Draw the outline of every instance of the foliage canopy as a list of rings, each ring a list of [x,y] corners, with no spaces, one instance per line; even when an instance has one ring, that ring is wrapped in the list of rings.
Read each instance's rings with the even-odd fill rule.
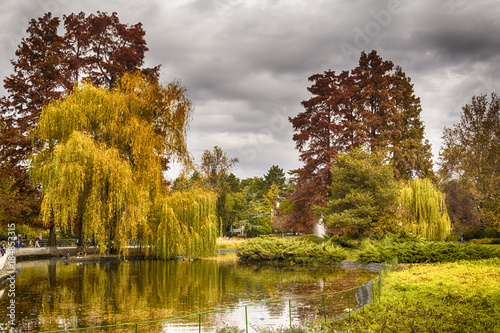
[[[411,233],[415,235],[421,235],[429,239],[442,241],[446,239],[451,231],[451,224],[446,207],[444,194],[428,179],[423,179],[417,178],[410,181],[400,190],[399,201],[404,212],[403,217],[403,225],[408,228]]]
[[[205,219],[214,217],[210,209],[214,204],[212,198],[201,196],[200,201],[206,203],[200,208],[194,203],[189,203],[199,216],[196,228],[187,226],[181,208],[174,209],[176,197],[168,198],[166,186],[163,182],[162,172],[168,160],[175,158],[186,163],[191,160],[186,147],[186,133],[192,110],[192,106],[179,82],[173,82],[164,87],[154,80],[137,73],[123,75],[115,89],[98,88],[88,83],[76,85],[72,94],[61,101],[54,101],[44,108],[38,125],[33,134],[33,141],[38,153],[33,156],[31,169],[34,180],[41,185],[43,194],[42,207],[43,222],[47,224],[53,218],[56,226],[66,228],[77,222],[87,236],[93,235],[103,251],[111,240],[115,248],[125,252],[127,240],[140,238],[156,246],[157,250],[164,257],[187,249],[182,247],[168,248],[173,240],[164,238],[166,233],[178,234],[177,243],[187,242],[186,232],[202,233],[209,225]],[[154,243],[156,238],[164,239],[159,244]],[[206,230],[207,237],[212,234]]]
[[[445,128],[443,136],[443,143],[440,153],[440,175],[444,181],[458,180],[463,188],[469,189],[469,193],[475,198],[475,205],[481,224],[492,226],[496,224],[500,227],[500,168],[500,98],[494,92],[488,100],[488,95],[473,96],[471,102],[463,107],[460,120],[458,123],[449,128]]]
[[[391,165],[385,163],[386,154],[382,152],[372,153],[359,148],[346,153],[339,153],[331,169],[332,177],[329,200],[325,208],[318,207],[318,211],[322,214],[327,227],[350,233],[363,235],[380,233],[384,231],[396,231],[396,211],[397,185],[394,179],[394,172]]]
[[[293,138],[300,153],[300,159],[305,165],[298,170],[297,191],[290,197],[294,205],[288,216],[288,227],[294,231],[310,232],[315,221],[311,209],[313,205],[325,206],[329,193],[328,189],[331,183],[330,168],[339,154],[363,145],[373,151],[387,148],[396,179],[409,179],[415,176],[432,176],[432,167],[430,146],[424,138],[424,127],[420,118],[421,108],[419,98],[415,96],[411,81],[402,70],[390,61],[384,61],[375,50],[368,54],[362,52],[357,67],[350,71],[344,71],[340,73],[330,70],[308,77],[313,83],[308,89],[313,96],[302,103],[305,110],[293,118],[289,118],[295,132]]]
[[[87,15],[82,12],[60,18],[48,13],[37,19],[30,20],[27,30],[27,36],[21,40],[12,63],[13,73],[4,79],[4,87],[8,94],[0,99],[0,117],[3,121],[0,137],[0,173],[4,179],[12,180],[10,192],[17,194],[11,201],[15,204],[6,205],[9,217],[19,224],[31,223],[38,215],[40,207],[40,195],[32,185],[27,170],[28,161],[32,151],[29,133],[37,124],[43,107],[53,100],[57,100],[72,92],[75,83],[85,79],[97,86],[113,88],[124,72],[138,70],[152,77],[157,77],[160,67],[142,68],[145,53],[148,49],[144,38],[145,32],[140,23],[129,25],[121,23],[116,13],[108,14],[103,12]]]

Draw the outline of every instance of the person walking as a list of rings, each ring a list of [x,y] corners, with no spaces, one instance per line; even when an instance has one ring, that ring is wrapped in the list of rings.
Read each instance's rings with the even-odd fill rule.
[[[38,233],[35,237],[35,247],[41,247],[39,245],[39,241],[40,239],[38,235]]]

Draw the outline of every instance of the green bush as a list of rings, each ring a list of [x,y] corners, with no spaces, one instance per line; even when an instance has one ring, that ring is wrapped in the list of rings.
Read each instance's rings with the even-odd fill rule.
[[[305,235],[297,237],[296,240],[302,241],[310,243],[320,244],[325,242],[325,238],[321,237],[318,236],[313,234],[308,234],[310,235]]]
[[[479,239],[474,239],[470,240],[471,243],[478,244],[500,244],[500,239],[496,238],[483,238]]]
[[[453,233],[448,236],[447,241],[452,242],[458,242],[462,239],[461,238],[462,233],[460,233],[456,232],[458,233]]]
[[[379,242],[364,242],[359,256],[359,260],[366,263],[371,262],[383,262],[397,257],[398,262],[403,263],[419,263],[442,262],[453,262],[461,260],[473,260],[493,258],[500,256],[499,251],[492,247],[471,243],[461,244],[445,242],[432,242],[418,236],[401,235],[399,236],[390,236]]]
[[[333,235],[329,240],[329,242],[332,242],[341,246],[345,248],[350,248],[355,249],[359,248],[359,244],[354,240],[351,239],[346,236]]]
[[[331,264],[343,260],[347,257],[345,250],[338,246],[328,242],[320,244],[297,240],[290,240],[268,237],[259,237],[247,241],[237,246],[235,249],[237,255],[241,260],[254,261],[268,261],[303,264],[312,263]]]

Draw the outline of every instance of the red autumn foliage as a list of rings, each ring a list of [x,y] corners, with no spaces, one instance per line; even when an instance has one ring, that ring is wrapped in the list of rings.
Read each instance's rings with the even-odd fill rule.
[[[414,94],[412,85],[401,69],[389,61],[383,61],[376,51],[367,54],[362,51],[358,66],[351,71],[344,71],[338,74],[330,70],[310,76],[309,81],[314,82],[308,89],[313,96],[302,104],[305,110],[293,118],[289,118],[295,132],[293,138],[304,166],[298,170],[297,189],[289,198],[293,203],[293,208],[286,213],[286,225],[289,230],[300,232],[311,232],[316,219],[312,210],[314,206],[325,206],[331,179],[330,169],[338,153],[345,152],[364,144],[373,150],[387,148],[398,178],[408,179],[415,175],[430,175],[432,171],[430,147],[423,137],[423,126],[420,120],[420,101]]]
[[[145,53],[148,49],[144,38],[145,33],[140,22],[131,26],[121,23],[116,13],[109,14],[101,12],[87,16],[81,12],[63,17],[64,30],[59,35],[60,18],[54,17],[49,13],[37,19],[32,19],[27,30],[28,36],[22,40],[15,54],[16,58],[11,61],[14,72],[4,80],[4,86],[8,94],[0,99],[0,124],[3,128],[0,134],[0,175],[4,181],[15,180],[9,191],[16,196],[5,207],[11,220],[25,223],[37,216],[39,205],[39,194],[31,185],[27,169],[32,149],[29,134],[38,122],[42,108],[51,101],[59,99],[66,93],[71,92],[75,83],[84,79],[98,86],[112,87],[123,72],[139,70],[149,76],[158,77],[159,66],[152,68],[142,68]]]

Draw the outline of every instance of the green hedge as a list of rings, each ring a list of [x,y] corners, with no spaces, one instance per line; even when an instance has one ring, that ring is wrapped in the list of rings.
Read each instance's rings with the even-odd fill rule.
[[[474,239],[470,240],[471,243],[480,244],[500,244],[500,239],[498,238],[483,238],[479,239]]]
[[[312,263],[316,263],[327,264],[336,263],[347,258],[346,251],[331,242],[326,242],[319,244],[306,241],[289,240],[270,237],[259,237],[247,241],[237,246],[235,250],[237,255],[241,260],[252,261],[266,261],[303,264]]]
[[[453,262],[461,260],[474,260],[500,257],[500,251],[494,247],[468,243],[461,244],[444,242],[432,242],[418,236],[399,235],[401,236],[393,236],[377,242],[365,242],[359,254],[359,260],[366,263],[371,262],[382,262],[397,257],[398,262],[403,263],[420,263],[443,262]]]

